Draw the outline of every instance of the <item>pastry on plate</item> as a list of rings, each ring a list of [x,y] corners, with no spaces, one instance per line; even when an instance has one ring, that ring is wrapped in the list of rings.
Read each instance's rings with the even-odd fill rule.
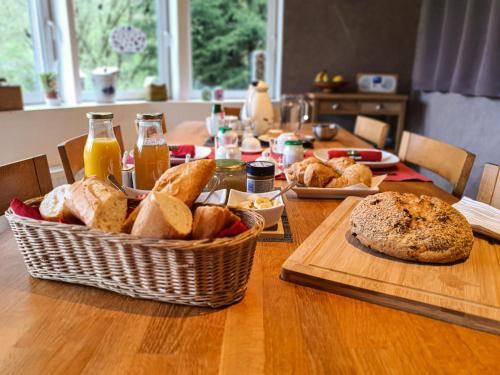
[[[348,182],[347,185],[354,185],[360,183],[362,183],[369,187],[371,186],[372,180],[372,173],[369,167],[365,165],[361,164],[355,164],[346,168],[342,176],[347,179]]]
[[[423,195],[419,197],[413,194],[392,192],[385,192],[370,196],[362,200],[353,210],[350,218],[351,234],[364,245],[379,252],[405,260],[411,260],[426,263],[449,263],[465,259],[470,255],[474,240],[471,227],[463,215],[454,208],[440,199]]]
[[[328,159],[327,165],[334,169],[338,174],[342,175],[347,167],[356,164],[355,160],[351,158],[347,157],[339,157],[337,158],[333,158],[329,160]]]
[[[304,173],[304,182],[306,186],[311,187],[323,187],[329,183],[331,179],[339,176],[333,169],[325,165],[317,163],[312,164],[308,165]]]

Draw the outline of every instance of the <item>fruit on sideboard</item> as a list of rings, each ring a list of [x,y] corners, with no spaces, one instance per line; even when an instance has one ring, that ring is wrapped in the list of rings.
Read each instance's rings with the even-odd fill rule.
[[[328,82],[329,80],[326,70],[321,70],[323,71],[318,72],[315,77],[315,82]]]
[[[343,80],[343,76],[341,75],[335,75],[334,77],[333,75],[332,81],[335,82],[342,82]]]

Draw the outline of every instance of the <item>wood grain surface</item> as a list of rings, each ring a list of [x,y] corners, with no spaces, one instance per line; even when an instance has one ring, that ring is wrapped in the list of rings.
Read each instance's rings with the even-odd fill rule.
[[[0,374],[6,374],[234,374],[262,374],[402,373],[406,374],[441,373],[495,373],[500,365],[500,338],[494,335],[369,303],[282,281],[279,277],[281,265],[290,255],[339,204],[338,200],[299,200],[289,191],[285,203],[295,243],[258,243],[256,254],[246,296],[240,303],[221,310],[193,308],[133,299],[94,288],[33,279],[27,273],[11,233],[0,234]],[[452,202],[455,198],[430,183],[420,182],[383,182],[383,189],[431,194]],[[193,142],[197,134],[191,123],[166,134],[171,143]],[[347,132],[341,132],[339,138],[344,146],[358,146],[359,141]],[[184,134],[174,142],[175,134]],[[205,129],[203,124],[196,129]]]
[[[434,265],[403,261],[379,253],[364,246],[350,234],[350,213],[363,198],[347,197],[296,250],[283,264],[281,274],[282,279],[317,288],[417,313],[493,333],[500,334],[500,259],[497,255],[498,249],[488,243],[485,239],[475,238],[473,249],[469,258],[465,261],[447,265]]]

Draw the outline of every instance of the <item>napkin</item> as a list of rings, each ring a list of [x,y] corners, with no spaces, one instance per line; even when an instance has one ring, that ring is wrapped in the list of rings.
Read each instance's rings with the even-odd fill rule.
[[[14,214],[32,219],[39,220],[44,220],[39,211],[38,207],[34,207],[26,205],[26,204],[17,198],[13,198],[10,203],[10,207]]]
[[[467,197],[464,197],[458,202],[452,205],[455,208],[463,214],[471,226],[474,231],[486,235],[495,239],[500,240],[500,210],[493,207],[485,203],[479,202]]]
[[[185,145],[181,145],[169,146],[170,151],[172,156],[178,158],[184,158],[188,153],[192,157],[196,156],[195,155],[195,146],[193,145],[183,144]]]
[[[245,224],[240,221],[237,221],[230,226],[231,227],[226,228],[219,232],[216,236],[216,238],[231,237],[237,236],[238,235],[248,230],[248,228]]]
[[[368,161],[377,162],[381,161],[382,157],[382,152],[377,150],[329,150],[328,153],[329,159],[340,157],[350,157],[358,161]]]

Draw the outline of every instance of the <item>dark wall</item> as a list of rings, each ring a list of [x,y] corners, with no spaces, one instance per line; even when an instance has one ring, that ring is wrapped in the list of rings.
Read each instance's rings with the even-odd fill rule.
[[[408,124],[409,130],[464,148],[477,156],[464,194],[475,199],[484,164],[488,162],[500,165],[500,99],[494,99],[482,97],[473,97],[450,93],[443,93],[434,92],[416,94],[411,102],[411,110]],[[422,170],[423,174],[430,176],[436,183],[449,191],[450,187],[448,183],[432,173]]]
[[[324,68],[331,75],[335,73],[343,75],[345,79],[353,83],[346,90],[355,91],[354,81],[356,72],[399,73],[399,92],[409,92],[421,0],[286,0],[284,12],[283,54],[282,75],[282,93],[300,93],[312,90],[312,83],[317,72]]]

